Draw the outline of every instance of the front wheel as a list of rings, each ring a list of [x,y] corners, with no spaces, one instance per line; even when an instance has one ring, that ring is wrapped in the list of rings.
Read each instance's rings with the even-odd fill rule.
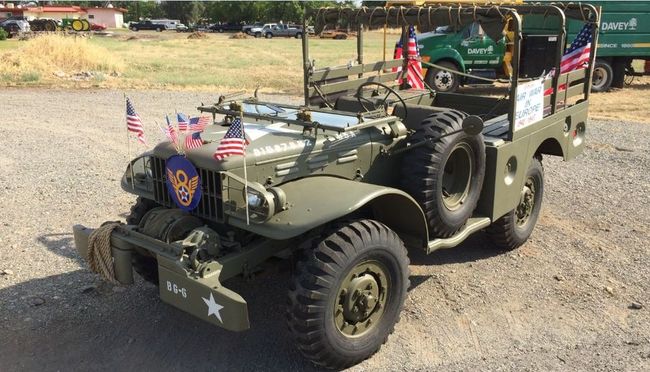
[[[365,219],[338,225],[313,241],[312,246],[304,253],[305,259],[299,262],[290,287],[288,306],[288,325],[298,347],[303,355],[318,365],[334,369],[346,368],[365,360],[379,350],[393,331],[404,303],[409,284],[408,257],[403,243],[396,233],[377,221]]]
[[[302,37],[302,33],[297,33],[295,36],[296,39],[301,39]]]
[[[541,208],[544,190],[544,175],[543,166],[540,158],[533,158],[527,171],[518,206],[496,221],[486,230],[494,244],[500,249],[509,250],[515,249],[525,243],[532,233],[538,219]]]
[[[458,72],[457,66],[453,63],[445,61],[440,61],[435,63],[445,69],[430,67],[427,72],[425,77],[425,81],[429,87],[439,92],[455,92],[458,88],[460,84],[459,76],[453,72]]]
[[[156,32],[162,32],[162,29],[160,28],[156,28]]]
[[[266,33],[265,36],[268,40],[269,39],[273,37],[273,34],[271,33]]]

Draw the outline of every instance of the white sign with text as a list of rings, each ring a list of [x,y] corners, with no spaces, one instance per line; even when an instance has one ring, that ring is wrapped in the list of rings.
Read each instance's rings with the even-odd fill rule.
[[[516,95],[516,105],[515,130],[521,129],[542,119],[543,115],[544,92],[543,79],[538,80],[518,85]]]

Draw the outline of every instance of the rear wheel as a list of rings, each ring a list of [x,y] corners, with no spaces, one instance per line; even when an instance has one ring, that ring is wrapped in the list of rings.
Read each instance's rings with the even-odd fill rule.
[[[496,246],[505,250],[511,250],[520,246],[525,243],[532,233],[538,219],[542,203],[544,188],[544,175],[542,163],[540,158],[533,158],[527,171],[518,206],[514,209],[494,222],[487,230],[488,234]]]
[[[156,32],[162,32],[162,28],[158,27],[154,30],[156,30]]]
[[[295,38],[300,39],[302,38],[302,33],[296,33]]]
[[[290,330],[300,351],[315,364],[334,369],[346,368],[365,360],[379,350],[393,331],[404,303],[409,283],[408,274],[408,259],[405,247],[398,235],[381,223],[371,220],[360,220],[336,226],[314,241],[304,254],[304,260],[299,262],[290,287],[287,316]]]
[[[457,66],[453,63],[446,61],[440,61],[435,64],[452,71],[452,72],[446,70],[432,67],[429,68],[426,74],[425,79],[426,83],[433,89],[439,92],[453,92],[458,89],[460,82],[459,76],[453,72],[457,72],[458,70]]]
[[[71,25],[73,30],[77,32],[79,32],[83,30],[84,26],[82,21],[77,19],[78,20],[73,20]]]
[[[592,79],[592,90],[595,92],[604,92],[610,89],[613,77],[613,70],[609,62],[605,60],[597,60],[595,64]]]
[[[265,36],[268,40],[269,39],[273,37],[273,34],[269,32],[270,33],[266,33]]]

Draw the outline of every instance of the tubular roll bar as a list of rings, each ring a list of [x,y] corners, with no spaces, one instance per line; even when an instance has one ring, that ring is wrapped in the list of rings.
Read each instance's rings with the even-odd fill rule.
[[[322,8],[315,12],[316,21],[327,25],[342,17],[347,17],[349,21],[357,24],[357,62],[363,66],[363,31],[364,25],[371,28],[386,25],[402,28],[402,40],[408,37],[405,33],[406,26],[410,24],[430,27],[445,25],[455,26],[471,19],[476,21],[478,17],[490,19],[501,19],[503,24],[508,17],[512,21],[513,42],[512,69],[508,116],[509,120],[509,128],[507,140],[513,141],[516,110],[516,91],[519,84],[519,78],[523,24],[520,14],[555,15],[559,18],[558,35],[560,39],[556,52],[555,72],[552,79],[553,92],[550,98],[551,115],[557,111],[561,70],[561,60],[566,47],[566,34],[567,18],[578,19],[594,24],[589,66],[585,72],[586,80],[583,89],[585,100],[589,97],[597,43],[600,11],[591,4],[553,3],[549,4],[533,4],[474,7],[429,6],[415,7],[362,8],[358,9],[342,8],[344,9]],[[310,77],[314,71],[314,65],[310,60],[307,33],[302,39],[304,90],[305,105],[310,105]],[[303,12],[303,30],[307,29],[307,12]],[[357,74],[360,79],[363,75],[363,70]],[[407,68],[405,59],[403,71]],[[592,14],[591,18],[584,14]],[[443,14],[436,14],[439,10]]]

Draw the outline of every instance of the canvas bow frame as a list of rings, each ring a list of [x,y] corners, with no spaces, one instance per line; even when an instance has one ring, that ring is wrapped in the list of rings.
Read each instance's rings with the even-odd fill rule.
[[[528,15],[557,16],[557,34],[558,38],[555,71],[560,71],[561,59],[566,46],[566,34],[567,18],[594,24],[592,45],[597,45],[597,39],[599,20],[599,11],[593,5],[580,3],[546,3],[536,4],[497,6],[452,5],[446,6],[407,6],[344,8],[320,8],[305,14],[303,18],[303,30],[307,27],[309,19],[313,20],[317,35],[327,27],[335,27],[342,23],[355,27],[358,33],[356,65],[316,69],[309,55],[308,37],[304,37],[302,41],[305,105],[314,104],[313,97],[320,97],[329,105],[325,97],[339,87],[343,88],[354,87],[354,82],[347,79],[356,76],[359,84],[368,81],[384,82],[396,80],[396,73],[390,73],[390,68],[401,66],[405,72],[407,60],[388,60],[363,64],[363,29],[401,28],[403,45],[407,45],[408,29],[410,25],[416,26],[420,32],[432,31],[441,26],[449,26],[458,31],[465,25],[478,21],[487,35],[495,40],[501,39],[507,31],[512,33],[512,73],[510,77],[509,113],[513,118],[516,108],[515,93],[519,80],[519,73],[522,37],[522,16]],[[552,114],[556,112],[559,98],[559,86],[568,82],[569,77],[556,74],[545,85],[545,89],[553,87],[553,92],[548,99]],[[595,59],[595,46],[591,50],[589,66],[581,77],[586,81],[580,87],[584,95],[584,99],[588,99],[591,83],[591,76]],[[379,76],[364,77],[364,73],[374,73]]]

